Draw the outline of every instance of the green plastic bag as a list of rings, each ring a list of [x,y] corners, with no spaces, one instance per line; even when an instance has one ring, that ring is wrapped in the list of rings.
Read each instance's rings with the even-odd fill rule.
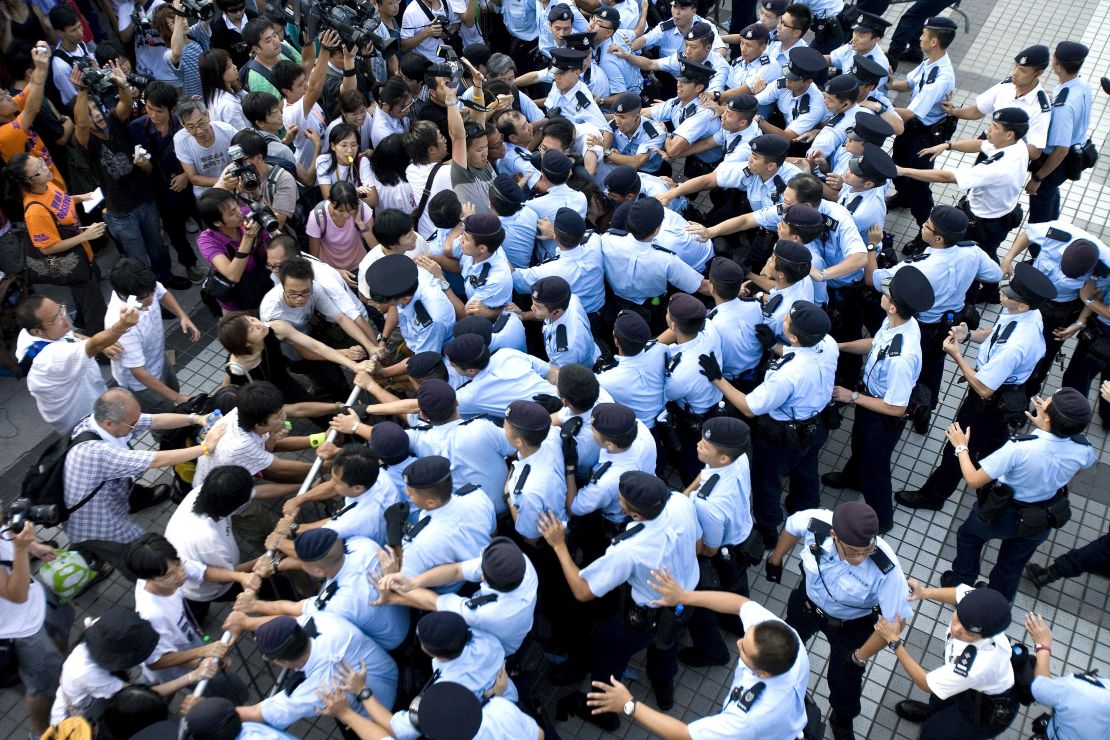
[[[97,571],[88,565],[82,555],[75,551],[64,549],[57,549],[57,559],[41,564],[37,576],[44,586],[56,594],[60,602],[64,604],[72,600],[90,582],[96,577]]]

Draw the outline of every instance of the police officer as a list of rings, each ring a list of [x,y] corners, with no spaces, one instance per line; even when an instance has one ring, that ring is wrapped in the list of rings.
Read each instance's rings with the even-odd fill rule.
[[[751,142],[762,133],[757,122],[758,102],[754,96],[746,93],[733,96],[725,103],[720,115],[722,127],[713,137],[715,144],[721,147],[723,155],[723,163],[742,162],[749,161],[751,154]]]
[[[633,51],[658,49],[658,56],[662,58],[682,50],[686,35],[696,22],[708,23],[692,10],[697,4],[696,0],[672,0],[671,5],[672,17],[653,27],[648,32],[634,40],[628,47]],[[711,25],[714,35],[712,49],[726,48],[715,27]]]
[[[454,308],[444,293],[451,286],[445,281],[434,281],[429,274],[425,280],[420,279],[418,268],[410,257],[403,254],[385,256],[373,263],[366,271],[366,288],[370,293],[364,297],[376,308],[384,313],[391,307],[396,307],[399,330],[411,352],[439,351],[450,338],[455,318]],[[403,370],[403,364],[395,370]],[[387,368],[386,373],[395,369]]]
[[[542,321],[543,340],[548,360],[554,367],[561,367],[567,364],[580,364],[591,368],[599,358],[601,351],[592,336],[590,322],[580,300],[572,293],[570,284],[562,277],[555,275],[542,278],[532,286],[532,306],[526,317]]]
[[[699,578],[695,547],[699,536],[697,519],[692,502],[682,494],[669,492],[665,483],[651,472],[625,471],[619,481],[619,499],[623,510],[632,520],[599,559],[580,571],[567,548],[563,525],[552,511],[543,515],[540,525],[542,534],[555,553],[574,598],[581,602],[592,601],[622,587],[626,591],[621,608],[605,617],[594,630],[589,645],[592,678],[597,683],[623,674],[632,656],[647,647],[647,672],[659,708],[666,710],[674,704],[674,677],[677,672],[677,640],[689,613],[653,604],[657,594],[647,584],[654,568],[665,568],[683,589],[694,589]],[[584,719],[611,732],[619,725],[618,715],[611,713],[592,715],[585,704],[586,697],[581,693],[568,697],[570,706]]]
[[[754,297],[741,297],[741,287],[746,276],[742,267],[732,260],[724,257],[714,259],[709,272],[710,294],[716,304],[706,315],[708,327],[715,331],[720,341],[721,351],[719,358],[723,377],[739,389],[748,392],[755,387],[756,370],[763,356],[763,346],[756,333],[755,327],[763,322],[762,304]]]
[[[827,55],[831,67],[837,69],[841,73],[853,73],[852,68],[857,62],[856,57],[860,56],[871,60],[884,70],[888,70],[891,66],[879,43],[886,31],[892,24],[879,15],[864,11],[857,11],[855,23],[851,28],[852,40],[836,48]]]
[[[879,535],[879,520],[874,510],[864,502],[850,501],[839,504],[834,511],[815,509],[799,511],[788,518],[783,533],[766,563],[767,578],[773,582],[781,582],[784,559],[800,541],[804,543],[801,559],[804,581],[795,588],[788,599],[786,620],[805,642],[818,631],[825,635],[830,647],[828,681],[832,711],[830,723],[836,740],[854,739],[853,720],[860,712],[863,676],[867,660],[882,649],[882,643],[874,635],[875,617],[879,614],[893,623],[906,618],[912,613],[907,600],[907,582],[894,551]]]
[[[504,670],[505,658],[504,650],[496,636],[483,630],[470,628],[465,620],[460,614],[450,611],[435,611],[422,617],[416,625],[416,636],[421,648],[432,657],[433,683],[441,680],[457,682],[465,686],[480,698],[490,695],[500,673]],[[518,697],[516,688],[510,679],[503,695],[514,703]]]
[[[639,69],[646,72],[662,72],[676,77],[680,75],[683,60],[710,67],[713,71],[705,91],[707,95],[718,94],[725,90],[730,72],[729,62],[712,48],[715,37],[715,29],[708,23],[696,21],[684,37],[684,48],[671,54],[654,59],[636,55],[618,45],[613,46],[610,53],[624,59]]]
[[[700,97],[715,74],[713,67],[682,58],[676,75],[677,87],[676,96],[652,107],[648,115],[662,123],[668,133],[664,148],[668,158],[686,157],[683,168],[689,178],[707,173],[721,160],[722,154],[717,148],[711,148],[689,156],[688,150],[699,141],[712,136],[720,127],[720,122],[713,110],[701,104]]]
[[[922,253],[892,268],[877,269],[878,243],[868,243],[868,267],[866,273],[868,285],[879,291],[882,283],[904,265],[911,264],[926,276],[933,288],[935,299],[932,307],[921,312],[917,318],[921,332],[922,366],[920,380],[930,391],[929,409],[917,412],[914,417],[914,431],[920,435],[928,432],[931,409],[938,404],[946,354],[942,346],[951,328],[961,323],[978,326],[978,315],[964,303],[966,294],[973,281],[996,282],[1002,278],[1002,270],[971,242],[963,241],[969,219],[964,212],[952,206],[942,205],[935,208],[922,226],[919,239],[926,247]]]
[[[623,21],[619,10],[611,5],[601,4],[590,18],[588,30],[595,34],[593,53],[593,63],[603,69],[610,82],[610,91],[625,91],[633,93],[638,97],[644,83],[643,77],[639,69],[608,51],[616,45],[627,45],[635,35],[634,28],[622,28]],[[614,105],[616,94],[603,103],[610,106]]]
[[[782,118],[782,127],[773,122],[761,118],[760,126],[763,133],[781,135],[791,141],[812,130],[827,117],[826,105],[821,91],[816,82],[823,79],[827,69],[826,61],[820,52],[807,46],[799,46],[789,52],[789,64],[783,70],[783,78],[770,84],[762,80],[756,81],[753,92],[761,106],[774,105]]]
[[[585,32],[568,34],[564,38],[568,48],[586,53],[583,63],[584,67],[581,78],[600,106],[611,95],[611,84],[606,72],[601,66],[594,63],[592,52],[596,34],[592,32]]]
[[[865,145],[869,143],[882,148],[886,139],[895,132],[889,123],[875,114],[865,110],[856,115],[854,125],[846,130],[844,144],[835,151],[831,159],[815,158],[813,174],[823,179],[825,186],[825,196],[834,198],[838,197],[843,185],[843,176],[847,171],[850,160],[863,154]],[[889,183],[883,186],[884,194],[889,187]]]
[[[956,422],[963,427],[973,427],[974,435],[968,446],[973,456],[978,457],[995,451],[1006,441],[1011,425],[1017,427],[1025,423],[1029,399],[1025,384],[1044,353],[1042,320],[1038,308],[1056,295],[1056,289],[1048,278],[1027,262],[1015,266],[1013,279],[1002,292],[1003,310],[995,327],[971,331],[963,324],[952,328],[943,348],[955,361],[969,389],[957,413]],[[895,500],[907,507],[940,510],[960,481],[960,463],[955,455],[945,446],[939,464],[919,491],[898,491]],[[968,338],[985,345],[978,352],[975,370],[963,356],[960,344]]]
[[[1040,544],[1048,538],[1051,529],[1061,526],[1070,518],[1066,486],[1075,473],[1094,464],[1096,457],[1090,444],[1082,434],[1091,418],[1091,409],[1086,397],[1074,389],[1062,388],[1047,400],[1033,399],[1037,414],[1030,419],[1036,429],[1033,434],[1015,437],[981,461],[978,467],[968,452],[968,434],[956,421],[947,431],[947,438],[954,448],[963,476],[969,487],[979,490],[998,482],[988,491],[983,504],[975,503],[969,516],[957,531],[957,548],[952,568],[940,577],[943,586],[974,582],[978,578],[982,548],[991,539],[1001,540],[996,567],[991,571],[989,585],[1012,601],[1017,593],[1022,570]],[[1010,487],[1004,495],[1002,485]]]
[[[603,185],[610,201],[618,206],[626,202],[634,201],[642,197],[658,197],[669,191],[672,187],[668,181],[654,175],[639,172],[629,166],[623,165],[612,169],[604,179]],[[676,233],[674,228],[680,223],[684,232],[688,224],[685,220],[668,222],[665,217],[665,228],[669,228],[674,238],[681,242],[686,242],[691,238],[688,233]],[[665,206],[676,214],[683,214],[688,204],[687,198],[680,198],[668,200]],[[687,263],[692,263],[692,259],[686,258]],[[698,246],[699,254],[702,248]]]
[[[823,126],[812,139],[807,156],[813,155],[833,158],[846,140],[846,131],[854,126],[856,115],[863,110],[858,104],[859,90],[859,83],[856,77],[850,73],[844,73],[836,76],[824,86],[824,99],[828,116],[823,122]]]
[[[911,92],[911,98],[907,107],[895,109],[905,122],[905,132],[895,138],[892,154],[894,160],[901,168],[930,169],[934,166],[931,158],[919,152],[951,137],[943,129],[947,115],[942,105],[955,88],[955,77],[952,63],[946,51],[954,39],[958,27],[954,21],[946,17],[936,16],[926,21],[921,38],[921,49],[926,58],[903,80],[893,80],[888,83],[889,90],[896,92]],[[896,192],[889,207],[909,207],[916,222],[921,225],[928,217],[933,207],[933,197],[929,185],[924,181],[900,176],[895,182]]]
[[[607,122],[588,86],[580,79],[583,63],[589,55],[585,52],[573,49],[556,48],[551,51],[554,76],[554,83],[543,105],[549,117],[559,115],[577,124],[588,123],[600,129],[606,128]]]
[[[768,291],[762,305],[762,323],[771,328],[770,336],[755,328],[756,337],[765,349],[771,349],[775,343],[789,344],[785,329],[785,320],[789,316],[794,304],[799,301],[814,301],[814,284],[809,275],[813,258],[811,252],[801,243],[781,238],[775,245],[773,254],[764,271],[774,275],[773,287]],[[793,206],[784,218],[789,219],[794,217]],[[761,300],[761,295],[756,293],[757,300]]]
[[[867,241],[872,227],[885,225],[887,210],[884,195],[886,186],[896,175],[896,167],[888,154],[879,145],[864,143],[863,153],[850,159],[837,202],[846,208],[851,214],[862,239]]]
[[[514,290],[519,293],[530,293],[533,285],[541,279],[551,276],[560,276],[570,284],[588,315],[596,315],[601,309],[605,301],[604,273],[599,236],[588,229],[583,217],[570,208],[560,208],[556,213],[552,224],[558,249],[555,255],[530,268],[513,270]]]
[[[933,305],[934,295],[932,287],[925,275],[911,265],[896,272],[882,288],[881,304],[886,317],[875,336],[840,344],[841,353],[866,354],[867,359],[857,390],[838,386],[833,389],[833,399],[856,407],[852,430],[851,455],[842,470],[824,474],[821,481],[829,487],[858,489],[878,516],[880,532],[886,533],[894,526],[890,462],[903,430],[906,411],[920,373],[922,360],[919,328],[915,316]]]
[[[495,178],[489,189],[489,203],[492,212],[497,215],[505,234],[502,245],[506,258],[515,269],[527,268],[533,263],[535,250],[538,216],[531,208],[525,206],[527,199],[523,191],[513,178],[515,173],[509,172],[509,168],[505,167],[500,175]],[[520,171],[532,185],[540,179],[540,173],[528,161],[530,172]],[[503,162],[511,156],[506,147],[507,154],[498,162]]]
[[[296,736],[281,731],[257,722],[245,722],[239,718],[234,702],[221,697],[207,697],[193,704],[185,715],[185,721],[187,728],[187,737],[197,740],[216,740],[226,738],[253,738],[257,740],[296,740]]]
[[[601,449],[592,432],[591,420],[592,410],[600,403],[612,403],[613,399],[608,392],[602,389],[593,370],[584,366],[571,364],[560,369],[557,387],[562,407],[552,414],[552,423],[565,428],[566,437],[573,437],[578,459],[574,475],[579,482],[586,480],[599,460]],[[572,433],[577,427],[577,433]]]
[[[727,83],[727,90],[720,94],[717,102],[727,101],[740,94],[750,94],[757,78],[768,84],[774,82],[782,76],[781,66],[766,52],[772,31],[770,27],[758,23],[754,23],[744,27],[740,33],[740,55],[734,59]]]
[[[460,414],[465,418],[485,414],[498,418],[503,417],[507,404],[521,398],[532,398],[539,394],[555,395],[555,387],[550,381],[556,378],[558,369],[539,359],[510,348],[503,348],[492,354],[481,336],[469,334],[452,339],[443,349],[454,370],[466,379],[456,390]]]
[[[504,435],[517,453],[517,459],[512,461],[510,473],[506,481],[505,495],[512,521],[511,528],[506,521],[503,533],[519,538],[523,542],[533,545],[540,540],[539,522],[543,511],[555,511],[561,521],[566,521],[566,476],[564,472],[564,454],[558,430],[552,428],[550,414],[534,400],[518,400],[511,403],[505,411]]]
[[[780,503],[783,477],[790,473],[791,490],[786,502],[789,513],[816,506],[819,494],[817,459],[828,432],[820,417],[821,412],[830,404],[838,355],[837,343],[829,334],[831,326],[828,316],[820,307],[808,301],[795,301],[784,323],[783,331],[790,342],[779,358],[769,363],[763,382],[747,395],[725,382],[715,356],[703,355],[698,359],[707,378],[723,392],[725,399],[749,418],[756,418],[753,440],[752,488],[754,519],[767,547],[774,546],[783,517]]]
[[[1091,89],[1089,83],[1078,74],[1090,50],[1085,45],[1070,40],[1058,43],[1053,57],[1052,68],[1059,81],[1054,91],[1047,141],[1042,157],[1032,163],[1030,179],[1025,188],[1030,197],[1029,223],[1038,223],[1058,218],[1060,214],[1059,186],[1069,177],[1067,161],[1076,157],[1072,149],[1085,143],[1091,115]]]
[[[586,196],[566,185],[573,167],[572,160],[560,151],[552,149],[543,153],[540,164],[541,176],[538,186],[544,193],[527,202],[527,206],[535,212],[539,219],[553,221],[559,209],[564,207],[572,209],[585,219],[587,212],[587,201]],[[548,239],[539,239],[539,250],[548,256],[554,255],[556,247],[554,240]]]
[[[1031,689],[1032,697],[1039,703],[1052,709],[1051,713],[1043,714],[1034,721],[1035,740],[1070,737],[1080,738],[1095,737],[1105,733],[1107,720],[1110,716],[1110,686],[1105,679],[1099,676],[1097,669],[1065,676],[1053,677],[1051,671],[1052,634],[1040,615],[1030,612],[1025,619],[1026,629],[1033,641],[1036,661]]]
[[[617,317],[613,325],[614,353],[613,364],[602,369],[597,375],[600,385],[616,402],[632,408],[638,420],[652,430],[656,425],[656,419],[665,406],[664,389],[667,355],[666,346],[653,339],[650,328],[644,318],[632,311],[622,311]]]
[[[1110,532],[1080,547],[1074,548],[1055,558],[1047,568],[1038,564],[1031,563],[1027,566],[1026,574],[1038,590],[1053,582],[1067,578],[1074,578],[1086,573],[1092,573],[1110,579]]]
[[[905,128],[905,123],[888,96],[885,82],[890,69],[868,57],[857,54],[850,70],[860,83],[860,92],[859,104],[867,110],[879,116],[892,127],[894,134],[901,134]]]
[[[638,94],[631,92],[622,92],[617,95],[613,108],[614,117],[601,132],[601,145],[603,149],[603,162],[595,176],[595,181],[604,183],[608,174],[616,167],[625,166],[648,173],[659,172],[665,162],[656,150],[663,148],[667,133],[661,125],[641,115],[642,103]]]
[[[924,588],[916,581],[910,580],[911,600],[929,599],[956,606],[945,638],[944,663],[927,673],[909,653],[899,635],[904,623],[881,619],[875,624],[875,632],[895,654],[900,664],[916,686],[930,695],[928,703],[912,700],[899,701],[895,708],[897,715],[909,721],[923,724],[921,737],[993,738],[1004,732],[1016,716],[1018,701],[1013,692],[1014,674],[1011,665],[1011,646],[1004,632],[1011,622],[1011,608],[1004,596],[990,588],[973,588],[962,585],[955,588]]]
[[[556,49],[565,49],[565,35],[574,32],[584,32],[587,27],[586,19],[574,3],[558,3],[549,1],[548,5],[540,1],[536,5],[536,13],[539,18],[538,41],[538,50],[540,55],[548,59],[554,59]],[[556,23],[560,24],[560,38],[555,37]]]

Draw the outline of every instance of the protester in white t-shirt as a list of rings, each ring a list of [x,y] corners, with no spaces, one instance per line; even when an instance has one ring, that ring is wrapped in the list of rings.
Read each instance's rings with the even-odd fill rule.
[[[335,30],[327,29],[320,36],[321,48],[310,75],[306,75],[303,66],[286,59],[279,60],[271,70],[272,83],[285,99],[281,117],[287,130],[296,125],[296,133],[293,142],[298,165],[307,170],[311,170],[319,153],[320,138],[310,141],[306,136],[306,132],[311,130],[322,136],[327,127],[327,120],[318,102],[322,95],[331,53],[328,48],[338,48],[342,42]],[[302,63],[306,67],[312,60],[314,45],[309,43],[303,50]]]
[[[451,162],[445,159],[448,154],[447,140],[436,126],[429,121],[416,121],[404,136],[405,148],[412,162],[406,169],[406,175],[418,207],[423,203],[424,207],[419,214],[416,229],[419,234],[426,237],[436,229],[429,216],[428,205],[437,192],[451,188]],[[428,183],[434,170],[434,179]],[[427,187],[427,198],[423,197]]]
[[[211,120],[206,106],[198,100],[186,99],[177,104],[174,111],[182,125],[181,129],[174,134],[173,142],[174,150],[185,174],[189,176],[196,197],[200,197],[208,189],[215,186],[220,175],[231,161],[228,149],[236,130],[229,124]]]
[[[366,200],[374,210],[376,220],[378,212],[385,209],[398,209],[410,214],[415,211],[417,203],[412,186],[406,176],[406,164],[408,160],[404,147],[404,136],[400,134],[391,134],[380,141],[370,158],[370,178],[367,184],[371,191]]]

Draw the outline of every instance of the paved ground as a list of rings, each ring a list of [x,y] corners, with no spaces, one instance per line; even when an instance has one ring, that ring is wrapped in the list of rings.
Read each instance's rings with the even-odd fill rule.
[[[1040,42],[1052,45],[1065,38],[1080,39],[1091,47],[1085,73],[1096,81],[1110,65],[1105,34],[1097,35],[1110,21],[1110,0],[1065,0],[1035,5],[1020,0],[972,1],[965,4],[972,26],[970,35],[961,34],[951,52],[957,63],[957,105],[1009,74],[1010,59],[1023,47]],[[1106,632],[1109,583],[1100,577],[1083,577],[1047,587],[1038,594],[1027,582],[1017,597],[1009,636],[1023,640],[1022,617],[1031,608],[1044,615],[1054,630],[1053,668],[1055,673],[1110,667],[1110,643]],[[968,516],[972,497],[963,491],[939,513],[897,511],[895,529],[887,536],[908,575],[935,586],[954,555],[956,527]],[[1104,431],[1096,424],[1087,433],[1099,453],[1099,465],[1079,477],[1072,489],[1073,520],[1054,534],[1033,559],[1040,563],[1107,532],[1109,496],[1103,482],[1110,460]],[[0,378],[0,479],[9,483],[5,500],[10,500],[25,469],[48,435],[21,383]],[[885,650],[869,666],[864,689],[863,713],[855,725],[860,738],[917,737],[917,727],[898,719],[892,708],[902,697],[924,698],[896,664],[894,656]],[[953,417],[967,386],[954,384],[951,363],[934,427],[927,437],[906,433],[895,455],[895,489],[918,486],[936,463],[944,440],[942,430]],[[182,296],[206,336],[195,345],[186,344],[173,323],[167,323],[169,345],[178,351],[178,375],[185,392],[211,389],[222,378],[222,353],[213,336],[211,316],[198,304],[195,288]],[[688,721],[716,711],[730,683],[735,662],[728,667],[680,670],[674,714]],[[1106,158],[1080,182],[1065,186],[1064,217],[1105,238],[1108,234],[1103,187],[1110,161]],[[907,634],[910,651],[927,667],[938,665],[951,610],[928,602],[917,609]],[[116,577],[76,601],[79,616],[97,615],[113,603],[133,604],[130,586]],[[786,567],[783,585],[772,585],[759,575],[751,578],[754,598],[782,615],[788,593],[797,581],[797,565],[794,559]],[[0,735],[19,738],[26,732],[19,690],[0,690]],[[820,707],[827,710],[828,689],[823,679],[828,647],[819,635],[808,644],[814,670],[810,686]],[[246,641],[239,673],[262,693],[272,685],[271,675]],[[850,424],[832,435],[821,457],[821,472],[840,468],[847,456]],[[1106,96],[1096,91],[1092,124],[1095,141],[1104,152],[1110,125]],[[603,734],[574,718],[558,726],[563,737],[590,739]],[[910,239],[916,230],[905,210],[888,220],[899,245]],[[1004,737],[1028,736],[1030,720],[1043,710],[1035,706],[1024,713]],[[335,733],[326,719],[317,727],[302,723],[292,730],[303,737],[326,737]],[[164,510],[141,517],[153,530],[161,531],[169,512]],[[627,738],[647,737],[641,729],[625,724],[616,735]],[[650,692],[644,680],[632,680],[633,691],[650,702]],[[955,202],[954,189],[937,186],[938,202]],[[842,498],[840,491],[825,491],[822,504],[832,507]],[[1051,392],[1060,386],[1060,367],[1055,367],[1045,389]],[[960,136],[975,136],[983,124],[963,123]],[[956,154],[942,159],[940,165],[956,165],[968,157]],[[986,548],[985,573],[997,556],[997,547]],[[213,637],[218,636],[218,609],[207,626]],[[1045,84],[1051,90],[1056,81],[1050,77]]]

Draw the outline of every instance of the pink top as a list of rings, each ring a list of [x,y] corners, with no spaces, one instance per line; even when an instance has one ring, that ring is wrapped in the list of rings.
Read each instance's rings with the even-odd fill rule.
[[[337,226],[325,201],[315,208],[309,216],[306,230],[307,236],[319,238],[321,247],[319,258],[336,269],[356,271],[360,262],[367,252],[354,218],[348,218],[343,227]],[[364,203],[360,203],[360,219],[369,224],[372,219],[371,209]]]

